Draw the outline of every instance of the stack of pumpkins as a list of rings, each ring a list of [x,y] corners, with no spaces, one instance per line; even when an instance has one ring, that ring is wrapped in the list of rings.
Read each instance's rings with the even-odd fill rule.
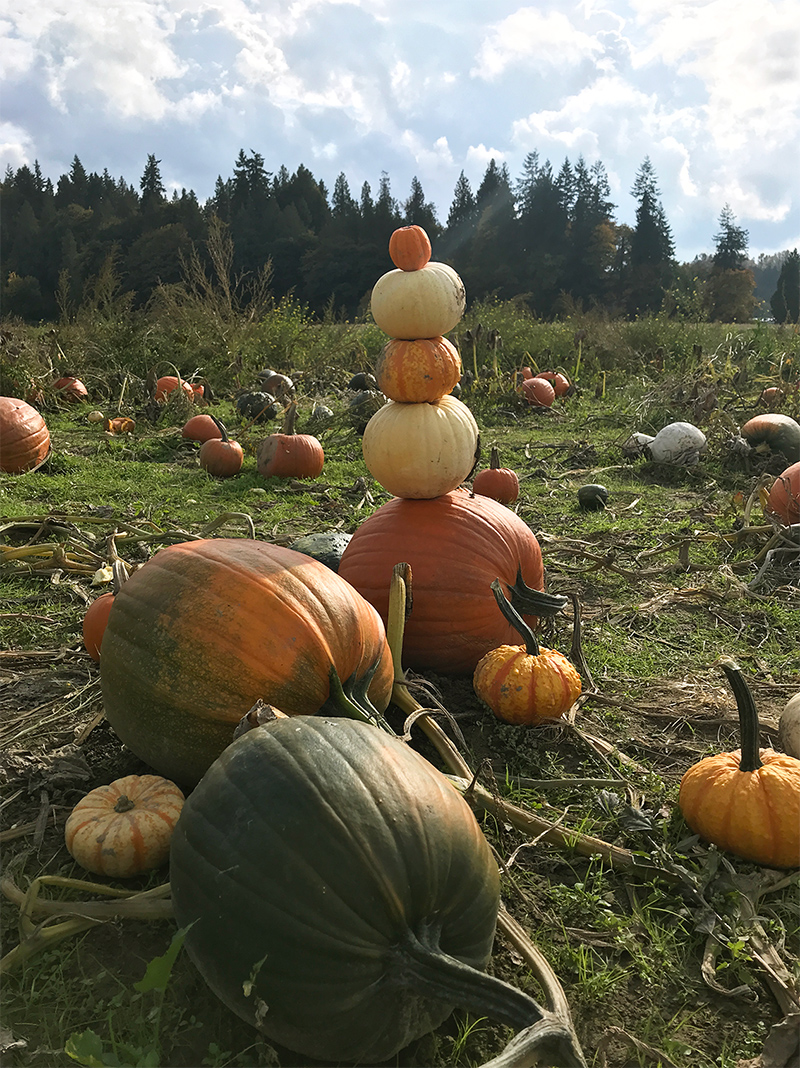
[[[479,456],[479,431],[470,409],[450,393],[460,377],[460,354],[443,336],[460,321],[467,299],[462,281],[451,267],[431,260],[430,240],[419,226],[407,226],[393,232],[388,250],[397,268],[380,277],[372,290],[371,307],[376,324],[390,337],[375,366],[378,387],[390,400],[370,419],[361,444],[367,469],[395,497],[380,507],[357,528],[344,551],[337,572],[377,609],[386,624],[393,567],[402,561],[411,565],[414,607],[405,626],[403,652],[404,666],[450,674],[471,673],[488,650],[519,639],[515,629],[499,609],[491,585],[498,579],[529,626],[536,626],[538,616],[560,610],[566,599],[543,595],[543,567],[540,546],[532,531],[513,511],[488,496],[476,495],[461,487]]]

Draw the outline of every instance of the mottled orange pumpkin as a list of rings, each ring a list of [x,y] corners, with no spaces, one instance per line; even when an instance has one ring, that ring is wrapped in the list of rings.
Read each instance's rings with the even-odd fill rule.
[[[36,409],[26,402],[17,398],[0,397],[0,471],[13,474],[23,473],[39,465],[47,456],[50,450],[50,435],[44,419]]]
[[[705,840],[746,860],[771,867],[788,868],[800,866],[800,759],[769,749],[760,749],[758,716],[751,692],[738,666],[732,661],[723,661],[721,665],[736,698],[740,727],[741,749],[702,759],[687,770],[681,781],[678,804],[684,818],[691,829]]]
[[[375,371],[378,388],[390,399],[398,402],[419,403],[434,403],[452,391],[461,378],[461,360],[458,350],[444,337],[438,336],[433,338],[409,340],[391,339],[384,347],[377,361]]]
[[[499,581],[495,580],[490,585],[496,601],[504,617],[524,639],[524,645],[502,645],[489,651],[479,662],[473,674],[474,691],[502,721],[517,725],[529,725],[560,718],[574,703],[582,689],[580,675],[566,657],[557,651],[540,646],[534,634],[508,600]]]
[[[78,802],[67,819],[65,830],[65,840],[68,851],[77,863],[94,874],[119,878],[129,878],[161,866],[168,860],[172,834],[185,800],[183,792],[172,782],[157,775],[130,775],[93,790]]]
[[[412,271],[420,269],[428,263],[431,257],[432,251],[431,243],[425,230],[417,225],[410,225],[396,229],[390,237],[389,246],[390,257],[397,268],[406,271]]]

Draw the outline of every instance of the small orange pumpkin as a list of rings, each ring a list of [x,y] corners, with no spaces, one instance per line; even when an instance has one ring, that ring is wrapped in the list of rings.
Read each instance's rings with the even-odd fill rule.
[[[240,472],[243,462],[243,448],[239,443],[230,439],[224,426],[216,417],[210,416],[220,432],[220,438],[210,438],[201,445],[198,456],[200,466],[210,474],[219,477],[230,477]]]
[[[222,439],[222,433],[214,418],[210,414],[203,413],[191,417],[182,428],[181,436],[185,439],[203,443],[211,439]]]
[[[18,474],[28,471],[42,463],[50,452],[50,434],[44,419],[36,409],[26,402],[16,398],[0,397],[0,471],[13,474]]]
[[[555,371],[538,372],[536,376],[550,382],[554,389],[556,397],[561,397],[566,395],[570,389],[570,382],[563,373]]]
[[[736,700],[740,726],[741,748],[702,759],[687,770],[681,781],[678,802],[681,813],[693,832],[722,849],[749,861],[775,868],[800,867],[800,760],[786,754],[759,748],[759,726],[757,713],[751,692],[738,665],[731,660],[723,660],[720,665],[730,684]]]
[[[170,394],[180,387],[186,395],[188,399],[194,401],[197,395],[191,384],[175,376],[163,376],[157,379],[156,384],[155,400],[161,403],[165,402]]]
[[[420,269],[426,265],[430,260],[432,253],[431,243],[425,230],[417,225],[410,225],[396,229],[390,237],[389,246],[390,257],[397,268],[406,271],[412,271]]]
[[[490,455],[490,467],[479,471],[473,479],[473,493],[492,498],[502,504],[508,505],[513,503],[518,499],[520,487],[517,473],[511,469],[501,467],[498,448],[493,445]]]
[[[497,579],[490,584],[497,603],[505,617],[524,639],[524,645],[502,645],[486,653],[476,666],[473,676],[473,686],[476,693],[502,721],[517,725],[530,725],[561,717],[574,703],[582,690],[580,674],[562,653],[540,646],[534,634],[510,602]]]
[[[95,599],[89,607],[84,615],[82,627],[84,646],[94,661],[99,663],[101,644],[115,596],[113,592],[106,592]]]
[[[375,370],[378,388],[391,400],[410,403],[434,403],[453,390],[461,378],[461,360],[458,350],[443,336],[424,339],[391,339],[384,347],[378,359]]]
[[[282,432],[273,434],[260,442],[257,451],[257,471],[264,477],[273,477],[316,478],[321,474],[324,464],[324,453],[322,445],[315,436],[295,433],[297,410],[296,402],[292,402],[286,410]]]
[[[788,525],[800,523],[800,461],[788,466],[775,480],[767,496],[766,510],[780,519]]]
[[[88,398],[88,392],[86,387],[82,381],[73,376],[65,376],[60,378],[53,383],[53,388],[57,391],[67,400],[74,403],[83,401]]]
[[[114,435],[119,435],[131,433],[135,430],[135,422],[131,417],[121,417],[105,418],[103,426],[104,430],[107,434]]]
[[[544,378],[536,376],[522,380],[518,388],[530,405],[541,407],[551,407],[556,396],[554,386]]]
[[[120,878],[128,878],[159,867],[168,860],[172,832],[185,802],[184,795],[174,782],[155,775],[130,775],[93,790],[78,802],[67,819],[65,830],[65,841],[69,853],[78,864],[94,874]]]

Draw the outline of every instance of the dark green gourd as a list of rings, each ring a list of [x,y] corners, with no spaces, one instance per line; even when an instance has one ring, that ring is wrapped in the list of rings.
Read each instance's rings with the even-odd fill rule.
[[[457,1004],[524,1028],[540,1017],[534,1000],[484,972],[491,953],[499,904],[498,865],[468,805],[442,774],[404,743],[373,726],[344,719],[298,716],[280,719],[245,733],[225,750],[187,800],[173,836],[170,875],[176,920],[189,928],[185,947],[211,988],[235,1012],[286,1048],[319,1059],[371,1063],[387,1059],[408,1043],[438,1026]]]

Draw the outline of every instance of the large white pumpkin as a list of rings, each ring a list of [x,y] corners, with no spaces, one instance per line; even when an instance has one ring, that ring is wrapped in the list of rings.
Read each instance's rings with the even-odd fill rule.
[[[455,270],[443,263],[431,261],[421,268],[413,271],[393,270],[380,277],[373,288],[371,299],[371,310],[377,326],[391,337],[406,340],[429,338],[445,335],[455,327],[465,313],[466,297],[463,282]]]
[[[429,499],[449,493],[464,482],[474,467],[479,451],[479,433],[477,424],[469,408],[455,397],[447,395],[435,403],[406,403],[389,401],[369,420],[362,439],[362,449],[366,466],[375,479],[392,495],[404,498]]]

